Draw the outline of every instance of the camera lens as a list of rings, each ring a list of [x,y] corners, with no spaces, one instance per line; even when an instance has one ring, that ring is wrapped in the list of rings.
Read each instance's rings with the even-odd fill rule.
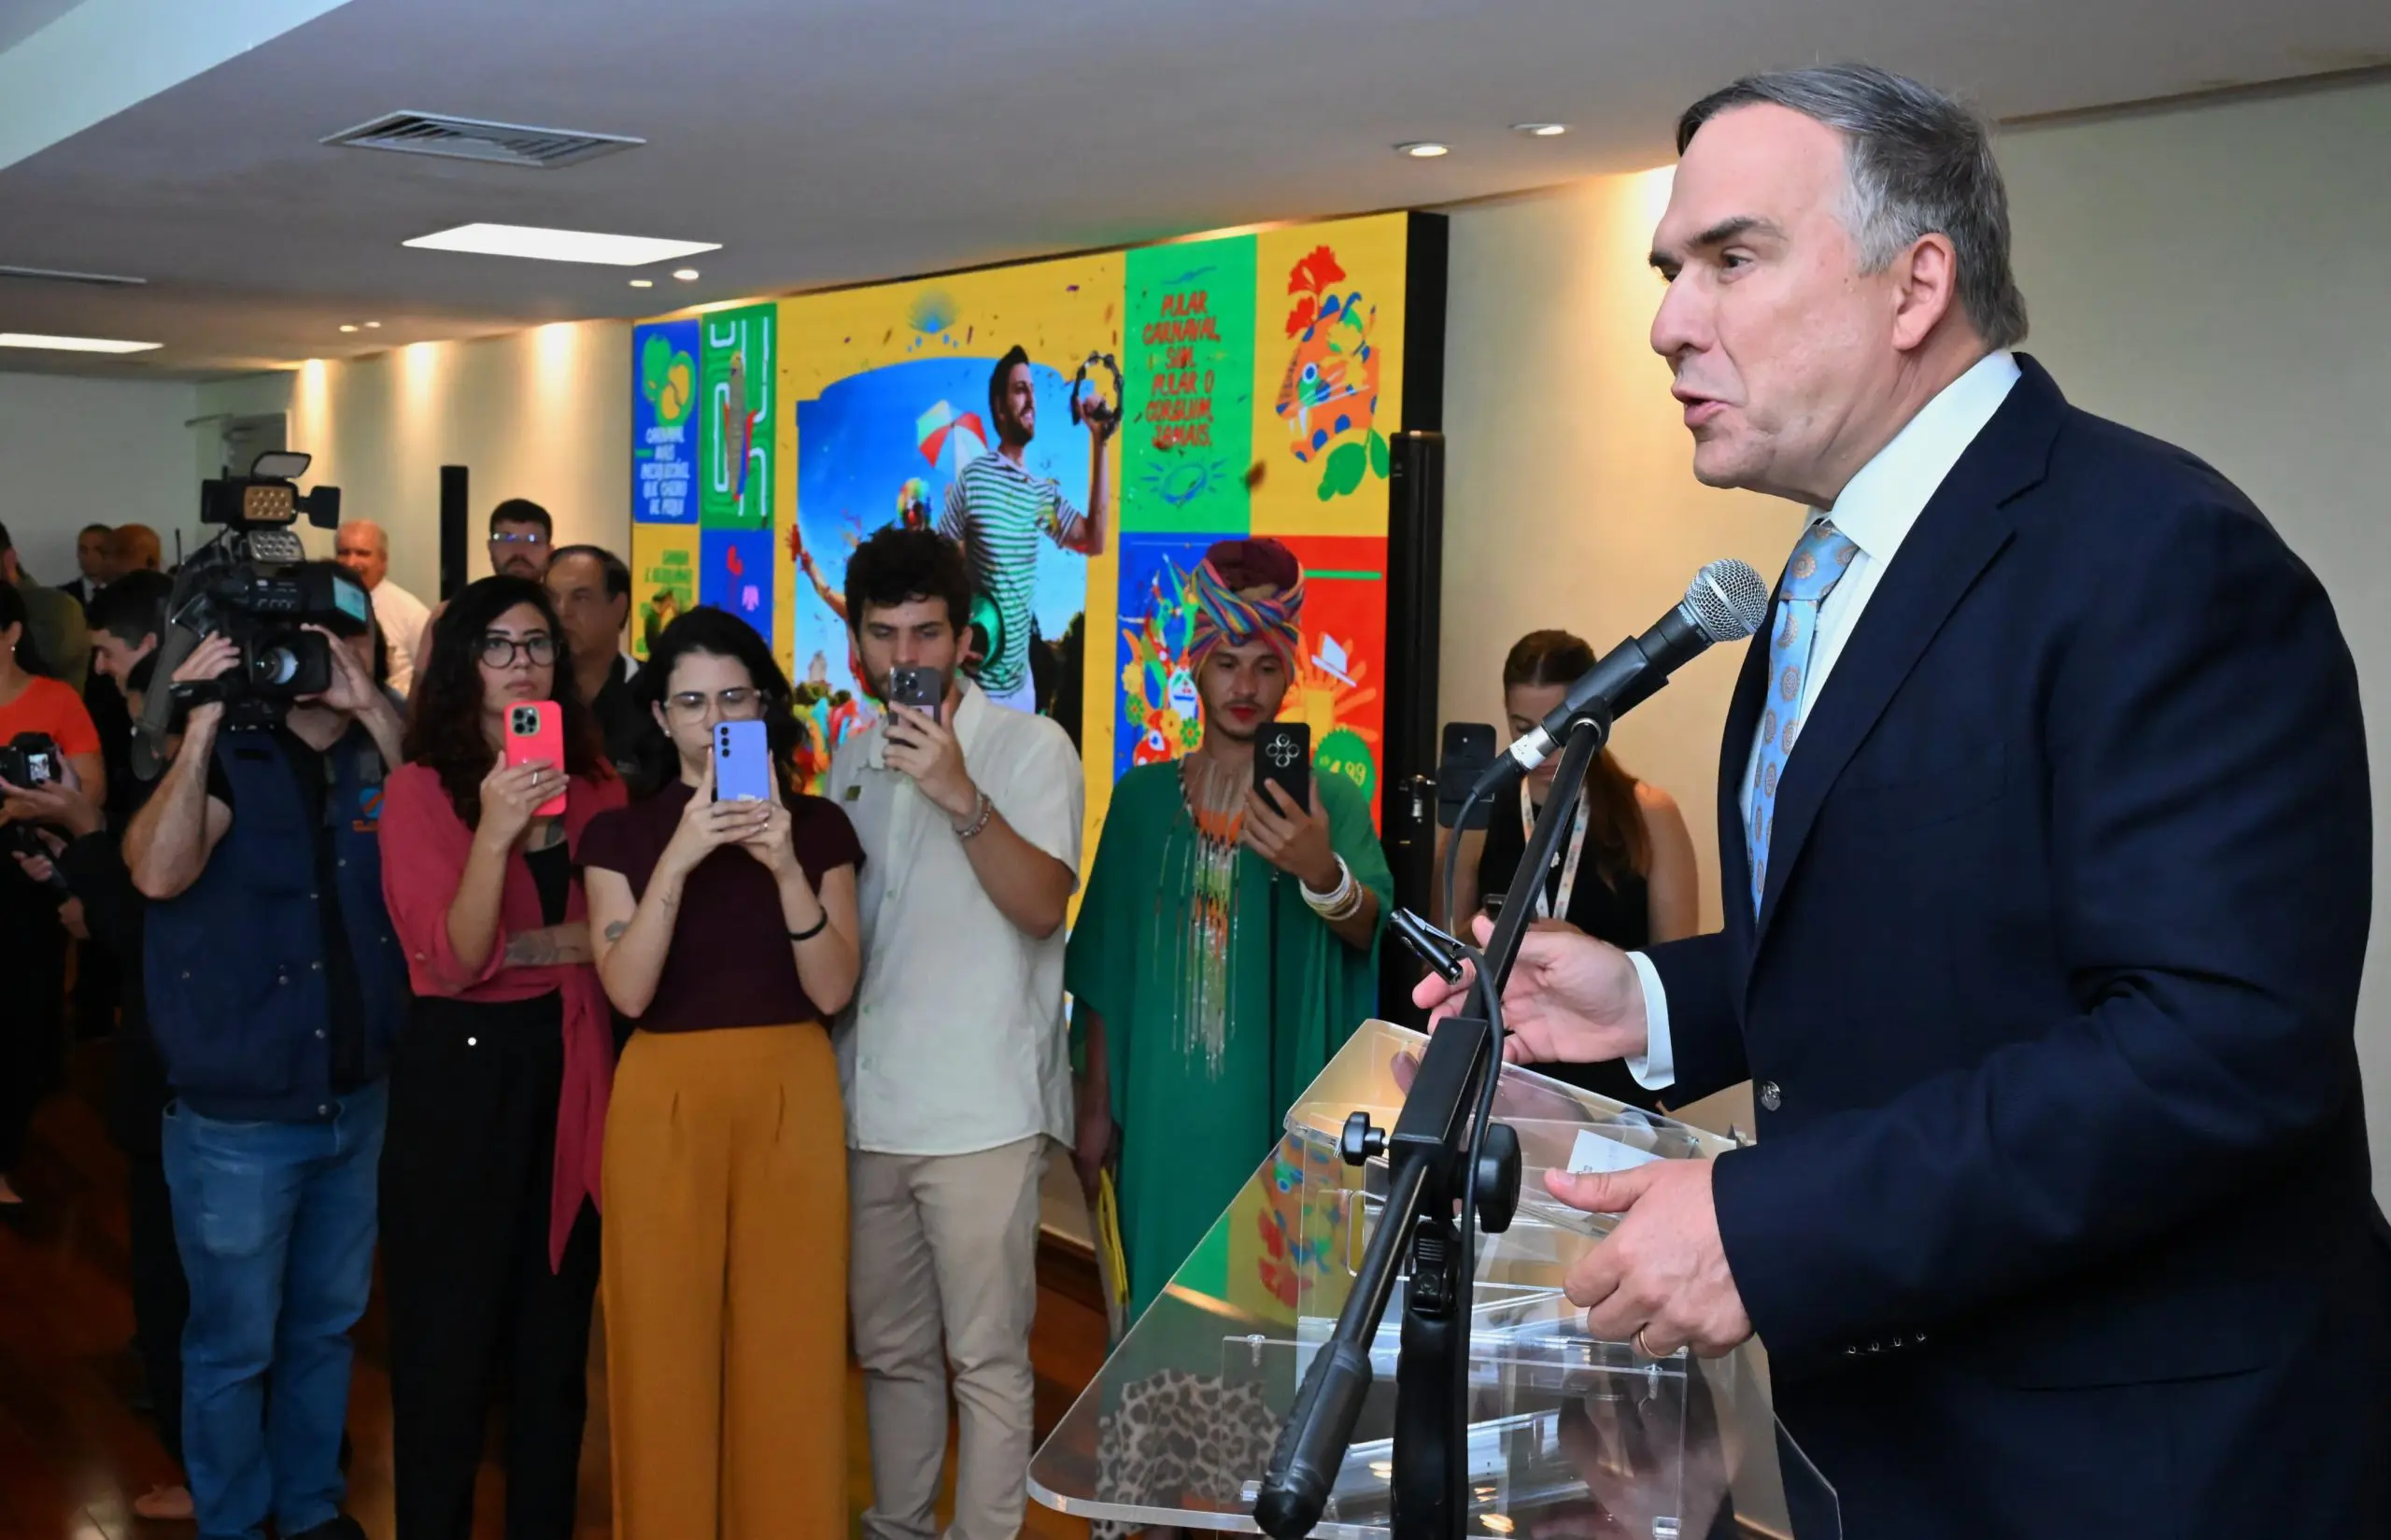
[[[301,661],[290,647],[278,644],[257,650],[249,658],[248,674],[253,684],[269,686],[287,685],[298,676]]]

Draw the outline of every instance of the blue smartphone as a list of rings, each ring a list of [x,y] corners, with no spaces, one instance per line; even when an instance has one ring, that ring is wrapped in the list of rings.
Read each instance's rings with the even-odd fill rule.
[[[714,801],[770,800],[772,796],[771,754],[765,724],[759,721],[734,721],[716,724],[714,742]]]

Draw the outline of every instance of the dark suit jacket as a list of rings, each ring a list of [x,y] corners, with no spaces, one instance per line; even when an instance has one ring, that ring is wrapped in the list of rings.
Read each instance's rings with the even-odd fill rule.
[[[1753,917],[1737,794],[1767,685],[1768,626],[1753,640],[1723,738],[1719,810],[1726,928],[1650,952],[1668,994],[1680,1101],[1752,1076],[1761,1093],[1757,1148],[1722,1156],[1714,1174],[1719,1230],[1746,1306],[1772,1360],[1781,1420],[1839,1493],[1847,1535],[2373,1534],[2391,1520],[2391,1268],[2373,1200],[2353,1027],[2370,907],[2370,789],[2356,671],[2323,588],[2238,490],[2190,455],[2069,407],[2046,372],[2022,357],[2023,377],[1925,509],[1868,600],[1781,780],[1763,908]]]

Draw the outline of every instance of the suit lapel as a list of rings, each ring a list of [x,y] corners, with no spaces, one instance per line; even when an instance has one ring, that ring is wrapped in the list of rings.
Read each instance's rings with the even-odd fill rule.
[[[1778,789],[1756,942],[1764,939],[1779,898],[1829,791],[1952,612],[2014,531],[2006,502],[2042,479],[2065,402],[2048,375],[2030,358],[2020,355],[2021,377],[2003,404],[1945,477],[1881,577],[1801,732]]]

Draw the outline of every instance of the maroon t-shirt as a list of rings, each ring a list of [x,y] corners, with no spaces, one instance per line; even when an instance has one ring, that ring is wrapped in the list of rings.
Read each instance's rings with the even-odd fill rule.
[[[802,990],[775,883],[764,866],[743,848],[715,849],[691,872],[684,887],[673,935],[650,1008],[637,1022],[644,1030],[664,1033],[825,1020]],[[644,799],[594,817],[583,835],[579,854],[582,865],[620,873],[641,898],[693,792],[676,780]],[[801,867],[817,890],[826,873],[841,866],[861,869],[865,853],[843,812],[826,799],[804,795],[791,808],[792,841]]]

